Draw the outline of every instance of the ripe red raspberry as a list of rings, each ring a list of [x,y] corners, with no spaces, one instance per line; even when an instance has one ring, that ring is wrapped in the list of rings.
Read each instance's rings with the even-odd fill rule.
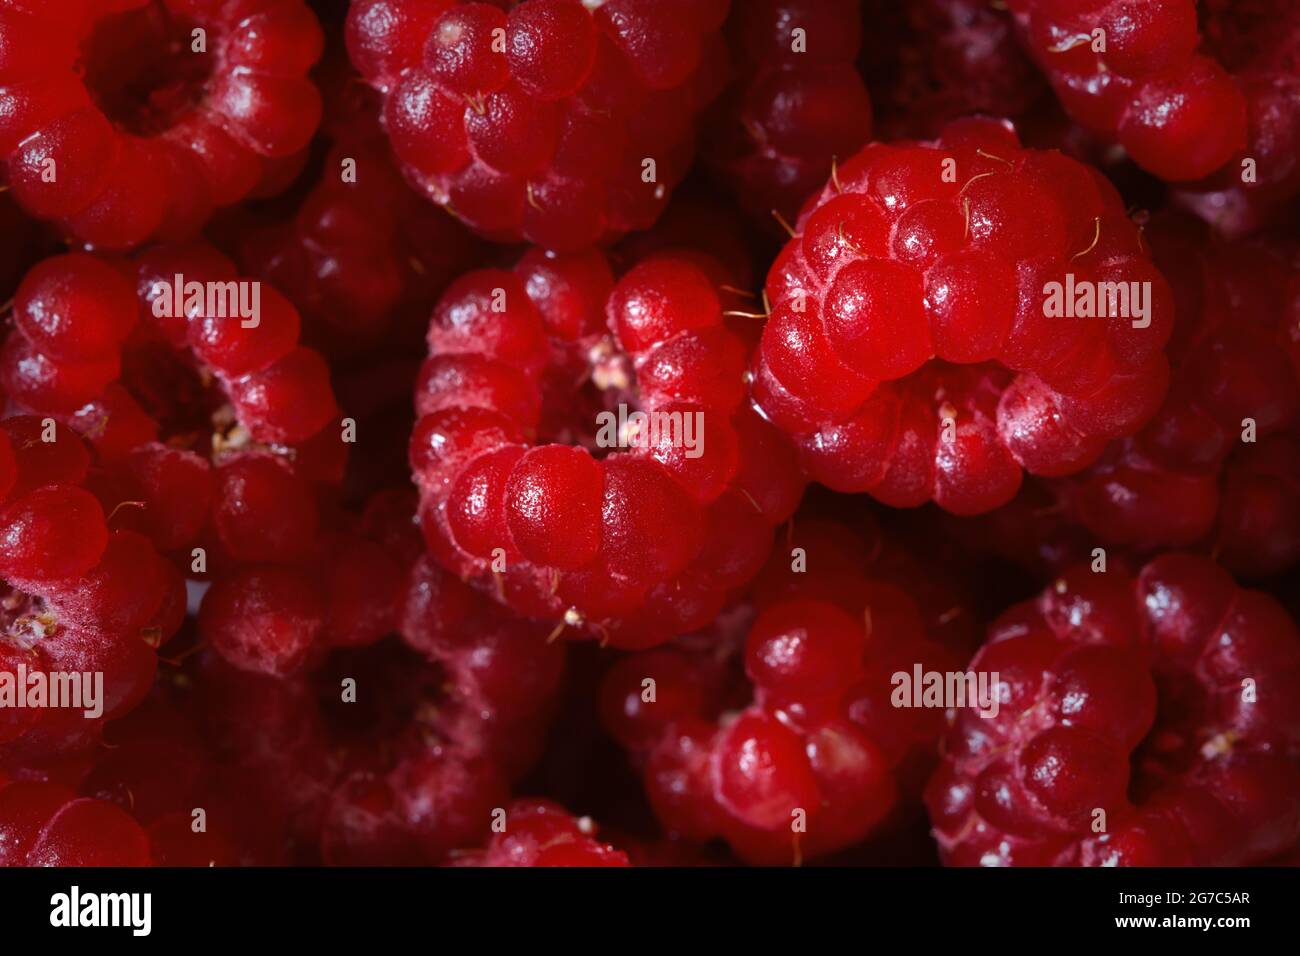
[[[435,863],[452,851],[477,845],[490,828],[493,809],[506,806],[507,786],[537,760],[564,658],[564,644],[545,642],[544,629],[523,623],[444,573],[422,555],[409,493],[404,501],[388,496],[373,499],[366,513],[339,532],[338,546],[320,568],[248,568],[237,574],[264,576],[255,587],[220,581],[205,595],[199,631],[219,656],[203,660],[199,678],[208,738],[217,742],[224,761],[238,767],[292,830],[292,859],[345,864]],[[256,601],[255,617],[240,612],[236,605]],[[345,694],[349,680],[355,685],[351,703]]]
[[[1243,590],[1207,558],[1168,554],[1148,564],[1135,579],[1121,573],[1092,574],[1086,567],[1067,574],[1032,601],[1013,607],[991,628],[989,640],[969,665],[976,671],[997,672],[1002,691],[1000,712],[988,720],[969,710],[959,711],[943,750],[945,760],[928,785],[927,799],[936,838],[946,863],[963,865],[1242,865],[1260,862],[1295,845],[1300,836],[1300,710],[1294,690],[1300,677],[1300,635],[1284,610],[1263,593]]]
[[[1267,0],[1228,4],[1219,0],[1085,0],[1007,0],[1032,55],[1046,73],[1067,112],[1082,125],[1120,143],[1140,166],[1168,181],[1198,180],[1223,168],[1240,182],[1242,156],[1253,156],[1266,180],[1295,182],[1294,146],[1300,113],[1296,108],[1297,11],[1292,3]]]
[[[1287,251],[1260,242],[1234,243],[1212,238],[1194,219],[1176,216],[1158,218],[1147,231],[1156,261],[1172,283],[1179,314],[1170,355],[1175,372],[1169,394],[1156,416],[1136,435],[1113,443],[1096,465],[1061,484],[1074,516],[1102,542],[1145,550],[1207,544],[1234,573],[1256,575],[1279,571],[1300,558],[1300,510],[1295,506],[1300,455],[1300,381],[1286,351],[1290,343],[1289,282],[1293,270]]]
[[[151,862],[149,841],[145,832],[126,812],[104,801],[79,797],[71,790],[57,784],[19,781],[0,784],[0,866],[57,866],[61,867],[148,866]]]
[[[78,241],[98,248],[126,248],[153,237],[192,236],[214,208],[241,200],[298,159],[317,126],[321,99],[306,74],[321,52],[321,29],[309,7],[300,0],[269,0],[254,7],[189,0],[129,0],[108,4],[77,0],[51,5],[6,1],[0,8],[0,31],[7,37],[0,73],[4,78],[0,147],[15,199],[34,216],[54,221]]]
[[[727,29],[740,76],[710,115],[708,157],[717,179],[763,226],[774,229],[773,210],[792,222],[806,198],[822,186],[835,160],[853,155],[871,138],[873,106],[854,63],[860,47],[861,26],[857,0],[748,0],[734,5]]]
[[[1100,174],[1059,154],[1022,149],[1010,128],[990,121],[955,122],[934,144],[870,145],[842,168],[800,218],[797,233],[774,262],[766,284],[771,308],[754,372],[754,397],[768,419],[795,436],[808,475],[838,491],[865,492],[892,506],[910,507],[931,500],[960,515],[988,511],[1012,498],[1025,471],[1045,475],[1069,475],[1096,459],[1108,439],[1134,433],[1157,408],[1169,374],[1162,350],[1173,323],[1167,283],[1150,261],[1119,197]],[[1126,306],[1106,288],[1142,295]],[[1079,295],[1092,292],[1093,308]]]
[[[140,403],[108,387],[122,376],[127,390],[147,391],[151,383],[131,381],[133,354],[168,346],[216,381],[239,421],[255,440],[285,444],[304,442],[333,418],[335,407],[325,366],[319,355],[298,345],[300,319],[296,310],[276,289],[257,283],[257,314],[247,318],[234,314],[236,293],[246,306],[254,303],[252,281],[240,278],[233,265],[208,245],[193,243],[152,247],[129,264],[74,253],[47,259],[27,273],[15,299],[16,334],[10,334],[0,355],[0,377],[11,397],[27,409],[76,421],[84,433],[98,423],[105,428],[91,435],[101,453],[122,452],[132,447],[131,439],[150,428],[138,425]],[[120,403],[137,411],[120,422],[110,413]],[[108,429],[127,430],[125,439],[116,443]],[[157,396],[171,406],[179,405],[176,395]],[[194,284],[202,290],[202,301],[192,299]],[[179,276],[182,295],[174,295]]]
[[[743,584],[762,564],[774,526],[792,513],[802,489],[791,454],[777,433],[744,405],[745,345],[726,325],[715,284],[694,257],[665,255],[640,262],[616,283],[598,251],[552,256],[533,250],[512,271],[483,270],[463,276],[442,297],[428,329],[429,356],[417,385],[416,408],[421,417],[411,438],[411,466],[421,494],[421,519],[431,552],[443,565],[529,616],[549,618],[622,646],[646,645],[706,625],[721,607],[728,590]],[[625,429],[619,411],[644,413]]]
[[[99,738],[106,720],[132,709],[146,694],[155,670],[155,649],[179,628],[185,613],[184,581],[141,534],[109,529],[99,502],[84,486],[91,457],[81,441],[67,428],[34,418],[10,417],[0,423],[0,592],[0,666],[11,693],[22,694],[26,706],[11,700],[0,710],[0,765],[50,760],[88,748]],[[48,689],[58,674],[77,675],[78,686],[99,699],[83,698],[84,707],[71,707],[62,699],[30,699],[35,677]],[[80,675],[88,675],[93,684],[88,689]]]
[[[544,800],[515,800],[506,810],[501,822],[504,829],[494,830],[484,849],[457,857],[456,865],[484,867],[624,867],[630,865],[627,854],[595,839],[595,826],[589,818],[574,819],[558,804]]]
[[[868,0],[862,13],[867,25],[859,65],[868,85],[877,117],[877,138],[934,138],[948,122],[960,117],[978,114],[1002,117],[1018,117],[1030,110],[1049,90],[1018,44],[1013,22],[1005,10],[981,0],[913,0],[903,5],[890,0]]]
[[[526,0],[506,5],[429,0],[353,0],[345,30],[352,63],[384,96],[384,125],[405,174],[416,188],[481,234],[495,239],[533,242],[551,248],[576,249],[594,241],[650,226],[687,170],[692,155],[695,115],[715,96],[725,67],[725,50],[717,33],[727,11],[727,0],[611,0],[598,4],[571,0]]]
[[[842,527],[814,522],[798,522],[792,544],[802,550],[803,569],[792,564],[793,551],[778,549],[753,589],[758,610],[741,649],[721,630],[625,657],[608,672],[601,693],[601,714],[607,728],[643,764],[648,798],[665,830],[695,842],[722,836],[743,860],[778,864],[829,853],[857,842],[914,799],[934,762],[930,755],[943,726],[941,710],[891,708],[892,675],[921,667],[948,671],[960,664],[960,651],[951,647],[944,603],[923,609],[897,581],[934,579],[933,569],[905,561],[877,534],[870,546]]]
[[[154,246],[129,263],[77,253],[45,259],[25,276],[14,302],[15,327],[0,353],[0,377],[16,404],[66,423],[90,440],[107,467],[96,477],[96,489],[111,510],[130,502],[116,524],[148,534],[160,549],[176,553],[188,576],[208,569],[192,566],[194,545],[213,551],[212,561],[281,562],[299,559],[312,548],[317,524],[312,481],[336,477],[347,448],[332,426],[337,412],[326,365],[318,354],[297,344],[300,321],[295,308],[271,286],[240,279],[232,264],[204,243]],[[210,309],[207,303],[172,302],[176,279],[207,289],[257,291],[257,314],[250,320]]]

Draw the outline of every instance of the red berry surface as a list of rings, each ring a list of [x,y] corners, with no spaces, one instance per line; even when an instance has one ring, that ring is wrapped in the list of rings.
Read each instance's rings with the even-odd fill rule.
[[[0,709],[0,767],[12,768],[51,760],[91,748],[103,733],[104,721],[132,709],[147,693],[155,671],[155,650],[180,627],[186,608],[182,578],[142,534],[110,528],[98,499],[84,487],[92,457],[83,442],[69,429],[50,420],[15,416],[0,421],[0,482],[5,488],[0,506],[0,670],[5,686]]]
[[[1291,848],[1300,837],[1300,716],[1293,691],[1300,669],[1300,638],[1294,622],[1277,603],[1263,593],[1240,589],[1228,574],[1204,558],[1170,553],[1147,564],[1135,578],[1119,573],[1095,574],[1084,568],[1066,574],[1034,600],[1011,608],[995,624],[969,667],[998,674],[1003,696],[998,716],[987,719],[968,709],[958,712],[925,798],[945,862],[958,865],[1240,865],[1260,862]]]
[[[1285,866],[1300,859],[1300,12],[1288,0],[0,0],[0,866],[440,867],[454,886],[481,880],[465,867]],[[1005,904],[982,914],[1017,926]]]
[[[407,494],[374,497],[363,514],[333,531],[334,547],[306,566],[247,566],[214,584],[204,597],[198,620],[200,637],[217,653],[200,660],[197,676],[201,728],[225,771],[246,783],[284,828],[288,861],[354,865],[443,862],[454,851],[473,849],[490,831],[493,809],[506,806],[509,785],[536,760],[563,665],[565,644],[546,642],[545,626],[521,621],[437,568],[421,551]]]
[[[942,710],[902,710],[891,705],[895,673],[958,667],[963,643],[953,639],[950,611],[928,615],[908,592],[907,585],[926,578],[919,565],[875,534],[869,543],[842,526],[809,521],[800,524],[788,550],[778,546],[754,589],[756,613],[747,632],[732,638],[734,656],[724,655],[729,637],[712,631],[623,658],[610,669],[601,691],[601,714],[610,732],[637,757],[656,816],[667,831],[694,842],[722,836],[743,860],[760,863],[789,863],[843,849],[890,822],[917,793],[933,762],[934,744],[943,727]],[[927,598],[940,593],[926,583]]]
[[[320,120],[320,95],[306,75],[321,53],[322,33],[314,14],[303,0],[275,0],[253,6],[184,0],[72,0],[57,4],[32,4],[7,0],[0,9],[5,52],[0,71],[4,86],[0,146],[13,195],[32,215],[53,221],[75,240],[98,248],[123,249],[152,238],[192,236],[215,208],[241,200],[288,163],[296,163]]]
[[[503,867],[618,867],[630,865],[626,854],[597,839],[595,824],[588,818],[573,818],[560,806],[545,800],[516,800],[500,818],[501,830],[495,828],[483,851],[466,855],[457,860],[458,865]]]
[[[149,841],[145,831],[124,811],[106,802],[78,797],[74,792],[56,784],[14,781],[0,786],[0,866],[56,866],[61,867],[148,866],[151,861]]]
[[[1121,145],[1138,165],[1163,179],[1179,183],[1175,200],[1230,234],[1242,235],[1273,221],[1287,221],[1287,205],[1300,191],[1300,169],[1295,160],[1300,124],[1297,65],[1300,61],[1300,12],[1286,0],[1163,0],[1143,4],[1117,0],[1081,4],[1044,0],[1014,0],[1010,3],[1029,51],[1047,75],[1069,116],[1090,130]]]
[[[1167,180],[1195,180],[1213,173],[1246,148],[1248,132],[1248,101],[1238,81],[1222,63],[1203,50],[1195,0],[1154,0],[1148,4],[1122,1],[1075,3],[1059,0],[1008,0],[1031,52],[1047,75],[1067,111],[1081,124],[1118,140],[1138,164]]]
[[[1063,491],[1075,515],[1101,542],[1145,549],[1191,546],[1205,542],[1232,571],[1252,575],[1280,572],[1300,558],[1300,520],[1295,483],[1300,477],[1300,381],[1286,351],[1291,337],[1292,251],[1261,242],[1231,243],[1214,239],[1183,217],[1154,222],[1148,233],[1157,262],[1173,284],[1179,314],[1171,357],[1176,370],[1169,394],[1159,412],[1138,434],[1112,444],[1097,464],[1064,483]]]
[[[302,313],[304,341],[340,362],[355,364],[360,356],[419,343],[432,304],[450,281],[481,261],[484,246],[449,213],[412,199],[380,124],[380,95],[356,76],[341,49],[331,50],[318,72],[326,109],[323,126],[331,145],[311,186],[303,195],[301,182],[290,195],[290,209],[283,200],[249,211],[239,208],[216,226],[222,247],[231,251],[245,273],[268,281],[287,296]]]
[[[946,123],[963,116],[982,115],[1016,118],[1042,102],[1048,87],[1016,40],[1014,23],[1004,6],[976,0],[913,0],[905,5],[886,0],[866,0],[862,14],[864,29],[860,67],[871,94],[876,113],[879,138],[930,138],[938,134]]]
[[[933,144],[872,144],[843,166],[800,218],[796,233],[773,264],[766,290],[771,309],[753,374],[754,397],[767,418],[795,436],[807,474],[837,491],[868,492],[888,505],[907,507],[931,500],[958,514],[982,513],[1010,500],[1026,472],[1060,476],[1080,470],[1100,454],[1107,439],[1133,433],[1154,413],[1164,393],[1168,371],[1162,349],[1172,329],[1172,304],[1165,280],[1152,263],[1115,190],[1091,169],[1058,154],[1021,149],[1011,129],[993,122],[956,122]],[[1102,283],[1132,283],[1146,294],[1146,318],[1131,318],[1117,299],[1079,314],[1049,315],[1049,286],[1056,282],[1063,299],[1074,288],[1102,289]]]
[[[407,178],[421,192],[485,236],[572,250],[599,239],[651,226],[693,158],[694,116],[715,96],[726,69],[726,51],[717,32],[727,12],[727,0],[612,0],[597,4],[568,0],[528,0],[507,6],[446,0],[355,0],[349,11],[346,42],[354,65],[384,96],[384,126]]]
[[[430,352],[417,385],[416,408],[421,415],[411,439],[411,464],[421,495],[421,518],[428,544],[440,563],[526,614],[561,621],[573,630],[627,646],[645,645],[705,625],[720,608],[729,590],[744,584],[761,565],[774,527],[792,512],[803,486],[782,437],[745,405],[745,341],[728,328],[716,285],[699,260],[665,253],[638,263],[616,282],[601,253],[547,254],[534,250],[510,270],[480,270],[455,282],[435,309],[428,333]],[[645,415],[639,426],[626,417],[634,411]]]

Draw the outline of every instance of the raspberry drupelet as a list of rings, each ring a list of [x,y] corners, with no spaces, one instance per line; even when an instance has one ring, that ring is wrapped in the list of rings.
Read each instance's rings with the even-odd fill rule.
[[[0,866],[55,866],[59,867],[148,866],[152,863],[149,839],[144,829],[127,813],[109,802],[78,796],[73,790],[55,783],[0,779]]]
[[[90,748],[102,733],[104,721],[130,710],[146,695],[155,671],[155,649],[179,628],[185,613],[185,587],[180,575],[142,535],[126,530],[110,530],[98,499],[84,487],[92,457],[80,439],[69,429],[50,421],[16,415],[0,422],[0,592],[0,670],[7,686],[5,705],[0,711],[0,767],[40,763]],[[83,706],[52,698],[56,674],[75,674]],[[28,695],[35,676],[48,688],[41,704],[21,705],[12,695]],[[103,684],[87,685],[81,676],[99,674]]]
[[[1168,286],[1150,258],[1118,195],[1098,172],[1056,153],[1022,149],[1009,126],[989,120],[955,121],[935,143],[872,144],[839,169],[799,219],[796,233],[772,265],[765,290],[771,306],[753,372],[753,397],[766,418],[795,437],[807,475],[839,492],[866,492],[896,508],[932,501],[957,514],[983,513],[1012,499],[1025,472],[1051,476],[1070,475],[1097,459],[1109,439],[1132,434],[1155,412],[1167,386],[1168,367],[1162,350],[1172,330],[1173,309]],[[1105,289],[1133,292],[1120,298]]]
[[[486,237],[568,250],[652,225],[692,160],[695,115],[717,95],[727,71],[726,51],[718,32],[727,12],[728,0],[523,0],[517,3],[468,3],[437,0],[353,0],[345,31],[353,64],[384,96],[384,125],[405,174],[417,189]]]
[[[1095,466],[1057,484],[1075,516],[1100,542],[1145,550],[1202,545],[1234,573],[1254,576],[1279,572],[1300,558],[1300,509],[1297,505],[1297,483],[1300,479],[1300,380],[1287,352],[1293,333],[1294,248],[1279,242],[1231,242],[1215,238],[1196,219],[1175,215],[1154,218],[1147,230],[1155,259],[1173,286],[1179,315],[1170,354],[1174,374],[1169,394],[1156,416],[1137,435],[1113,443]]]
[[[287,539],[293,548],[251,555],[246,545],[217,571],[212,587],[204,594],[198,616],[199,634],[230,664],[245,671],[282,677],[315,667],[330,649],[365,647],[398,630],[402,588],[410,567],[423,550],[414,523],[414,495],[396,498],[390,493],[377,494],[359,516],[331,507],[320,516],[311,501],[297,502],[298,487],[282,486],[277,494],[249,502],[248,492],[227,491],[242,519],[270,520],[278,512],[298,507],[300,533]],[[229,535],[237,544],[250,540],[248,532]],[[286,522],[271,527],[279,531]]]
[[[1240,589],[1227,573],[1202,556],[1167,554],[1150,563],[1134,578],[1122,573],[1094,574],[1084,567],[1065,574],[1038,598],[1010,609],[991,627],[988,640],[969,666],[999,674],[1001,706],[989,720],[969,710],[958,711],[943,748],[944,760],[927,787],[927,802],[943,860],[952,865],[1246,865],[1260,863],[1293,847],[1300,835],[1300,635],[1287,613],[1264,593]]]
[[[871,137],[873,104],[854,65],[861,43],[861,26],[858,0],[750,0],[734,4],[726,29],[740,76],[710,114],[707,158],[719,184],[743,204],[752,219],[774,229],[773,209],[792,222],[806,198],[822,186],[835,159],[854,155]]]
[[[427,334],[430,352],[415,393],[418,420],[410,442],[411,466],[421,497],[421,519],[431,552],[444,566],[528,616],[564,621],[576,634],[601,637],[623,647],[652,643],[708,624],[731,591],[751,578],[766,557],[773,528],[793,512],[803,488],[791,450],[779,433],[745,406],[745,340],[727,327],[715,281],[717,262],[688,253],[659,254],[637,264],[615,283],[602,253],[546,254],[534,249],[511,270],[479,270],[456,281],[437,306]]]
[[[547,800],[516,800],[504,811],[503,830],[494,832],[482,850],[458,856],[455,865],[483,867],[625,867],[630,865],[627,854],[606,843],[597,840],[595,824],[588,818],[574,818],[559,805]]]
[[[747,634],[729,634],[724,626],[621,659],[608,671],[601,692],[601,716],[610,733],[630,750],[643,770],[648,799],[665,831],[694,842],[723,837],[744,861],[766,864],[797,862],[851,846],[916,803],[922,784],[934,765],[933,749],[943,729],[942,711],[891,707],[895,673],[958,668],[967,648],[933,573],[875,532],[868,542],[843,526],[815,521],[797,521],[790,551],[778,548],[752,590],[757,611]],[[924,609],[909,593],[916,581],[927,594]],[[807,568],[797,568],[790,558],[801,552]]]
[[[306,74],[321,53],[322,34],[313,12],[303,0],[259,0],[247,3],[219,3],[208,0],[62,0],[58,4],[9,0],[0,5],[0,31],[6,39],[0,62],[0,150],[15,199],[33,216],[50,220],[78,242],[97,248],[124,249],[155,237],[187,237],[197,232],[215,207],[238,202],[299,160],[320,119],[320,96]]]

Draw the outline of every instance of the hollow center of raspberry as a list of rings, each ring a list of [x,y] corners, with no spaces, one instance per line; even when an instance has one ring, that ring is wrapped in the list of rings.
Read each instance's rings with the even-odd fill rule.
[[[15,649],[22,649],[32,646],[48,635],[53,622],[42,599],[6,585],[0,585],[0,650],[6,645]]]
[[[403,754],[421,752],[440,741],[439,729],[448,721],[447,675],[439,665],[422,661],[394,636],[364,648],[335,650],[312,677],[328,737],[342,747],[367,755],[381,765]],[[387,752],[377,753],[377,740]]]
[[[1208,759],[1230,752],[1235,741],[1234,735],[1215,725],[1211,696],[1192,673],[1170,669],[1156,674],[1158,700],[1156,722],[1131,755],[1130,799],[1137,804],[1144,803],[1174,780],[1178,779]]]
[[[203,99],[212,67],[214,37],[195,34],[196,24],[172,16],[160,0],[156,0],[140,8],[100,18],[82,48],[83,81],[94,102],[115,125],[135,135],[152,136],[171,128]]]
[[[131,395],[159,426],[158,440],[180,447],[192,448],[201,453],[211,448],[215,417],[227,401],[219,387],[182,359],[179,353],[161,341],[141,341],[124,351],[121,380]]]
[[[625,450],[635,441],[642,411],[635,373],[630,359],[605,342],[584,359],[574,355],[571,360],[558,362],[547,370],[547,382],[543,389],[543,409],[538,431],[538,443],[558,443],[584,447],[597,459],[617,451]]]

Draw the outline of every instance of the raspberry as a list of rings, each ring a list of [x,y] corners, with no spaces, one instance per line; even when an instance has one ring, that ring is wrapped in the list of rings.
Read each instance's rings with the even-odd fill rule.
[[[1189,546],[1208,541],[1231,571],[1254,575],[1280,571],[1300,557],[1300,519],[1293,506],[1296,472],[1292,466],[1300,450],[1300,381],[1284,350],[1289,343],[1287,285],[1292,270],[1284,252],[1259,243],[1234,243],[1213,239],[1182,216],[1157,218],[1149,232],[1156,260],[1172,283],[1178,305],[1177,331],[1171,354],[1175,372],[1169,395],[1156,416],[1138,434],[1113,444],[1097,464],[1064,483],[1064,492],[1077,519],[1102,542],[1145,550]]]
[[[506,810],[503,831],[493,833],[483,850],[458,858],[457,865],[487,867],[618,867],[631,865],[625,853],[595,839],[595,826],[589,818],[574,819],[559,805],[545,800],[516,800]]]
[[[559,681],[564,649],[444,574],[418,553],[408,503],[404,523],[388,527],[402,511],[376,498],[360,526],[332,554],[345,555],[363,541],[382,546],[369,556],[385,557],[394,541],[407,566],[388,569],[366,580],[373,586],[349,596],[311,597],[307,590],[329,574],[264,577],[255,592],[233,584],[214,598],[219,582],[205,597],[199,620],[214,648],[243,672],[216,658],[205,659],[199,680],[211,731],[225,757],[250,773],[253,785],[292,822],[303,858],[343,864],[437,863],[454,850],[476,845],[490,828],[494,808],[505,806],[507,782],[520,776],[537,757],[547,711]],[[265,602],[257,611],[275,615],[274,628],[256,627],[228,602]],[[304,654],[297,637],[304,622],[313,628],[304,663],[295,669],[267,667]],[[338,703],[341,679],[356,681],[356,704]],[[364,632],[338,627],[364,618]],[[395,581],[404,594],[378,589]],[[406,648],[387,637],[399,632]]]
[[[818,4],[807,0],[751,0],[735,5],[728,26],[735,60],[741,65],[741,77],[716,108],[708,128],[714,130],[708,158],[720,183],[735,195],[755,220],[773,228],[772,210],[793,222],[804,200],[822,185],[835,159],[854,155],[869,139],[872,131],[872,104],[854,64],[861,31],[858,4],[852,0]]]
[[[944,862],[959,865],[1244,865],[1264,860],[1292,847],[1300,837],[1300,713],[1290,689],[1300,674],[1300,636],[1286,613],[1265,594],[1239,589],[1227,574],[1205,558],[1172,554],[1151,561],[1135,579],[1121,573],[1092,574],[1086,568],[1066,574],[1038,598],[1012,608],[990,629],[989,639],[971,663],[972,670],[998,672],[1002,690],[1000,712],[989,720],[961,709],[943,748],[944,758],[925,795]]]
[[[580,634],[598,634],[617,645],[645,644],[707,624],[727,593],[758,570],[774,525],[791,513],[802,488],[787,450],[767,425],[742,406],[745,346],[726,326],[715,284],[696,262],[670,253],[644,260],[615,283],[600,253],[550,254],[531,252],[512,271],[480,270],[456,280],[436,308],[428,333],[430,354],[416,390],[418,421],[411,439],[411,464],[421,495],[421,517],[429,547],[439,562],[527,615],[562,620]],[[648,417],[630,451],[607,451],[618,423],[613,407],[632,403]],[[590,422],[612,416],[593,437]]]
[[[58,866],[62,867],[111,866],[149,866],[151,861],[149,842],[144,830],[123,810],[102,801],[77,797],[75,793],[57,784],[15,781],[0,784],[0,866]]]
[[[6,34],[4,123],[0,124],[0,146],[15,199],[32,215],[51,220],[78,241],[99,248],[127,248],[156,236],[175,237],[195,234],[214,207],[233,203],[252,193],[306,147],[320,116],[320,98],[306,74],[321,52],[322,32],[310,8],[299,0],[273,0],[250,13],[232,5],[132,0],[106,8],[78,1],[54,8],[8,2],[0,12],[0,29]],[[206,49],[194,53],[192,30],[202,29]]]
[[[904,794],[916,792],[933,762],[927,755],[943,726],[939,711],[899,711],[888,706],[894,671],[911,672],[914,663],[950,670],[961,652],[950,647],[942,622],[927,621],[915,601],[896,582],[900,553],[875,533],[870,546],[842,527],[810,521],[799,524],[793,543],[805,554],[809,574],[793,573],[789,555],[777,550],[754,589],[758,611],[740,652],[745,676],[732,673],[721,650],[734,639],[714,632],[622,658],[607,674],[601,692],[601,712],[606,728],[643,763],[648,797],[665,830],[696,842],[721,835],[744,860],[774,864],[828,853],[855,843],[897,813]],[[904,575],[912,581],[925,579],[918,566]],[[647,701],[647,680],[653,681],[653,698]]]
[[[257,291],[258,314],[250,327],[240,315],[207,314],[207,304],[185,304],[188,314],[154,307],[160,295],[169,303],[177,276],[202,288],[234,289],[241,280],[231,263],[204,243],[153,246],[130,263],[78,254],[47,258],[24,278],[15,301],[15,329],[0,356],[0,376],[17,404],[69,424],[92,441],[106,466],[95,488],[111,511],[130,501],[116,523],[148,534],[160,549],[173,552],[188,575],[205,571],[192,565],[194,545],[215,551],[212,561],[286,562],[299,560],[312,548],[317,524],[315,482],[333,477],[330,465],[314,461],[321,449],[337,457],[347,449],[327,428],[337,413],[327,368],[318,354],[299,345],[300,318],[293,306],[272,287],[262,284]],[[93,364],[105,366],[105,373],[87,382],[83,371]]]
[[[1279,142],[1294,138],[1297,114],[1288,99],[1294,100],[1294,5],[1274,2],[1235,4],[1204,2],[1199,7],[1204,16],[1198,27],[1198,6],[1193,0],[1163,0],[1142,4],[1121,0],[1081,4],[1050,0],[1008,0],[1030,51],[1047,75],[1068,114],[1084,126],[1120,143],[1139,166],[1168,181],[1199,180],[1245,154],[1270,167],[1265,177],[1292,178],[1294,163]],[[1240,166],[1230,173],[1240,178]]]
[[[78,253],[46,260],[25,277],[15,302],[18,334],[9,336],[0,359],[0,376],[13,399],[31,410],[69,418],[111,420],[106,407],[113,402],[108,387],[122,372],[124,351],[127,363],[140,346],[155,342],[188,351],[219,381],[237,415],[255,439],[284,444],[301,442],[313,436],[332,418],[335,410],[325,367],[317,354],[298,347],[299,317],[292,305],[270,286],[258,289],[260,308],[255,318],[206,314],[207,306],[171,302],[176,276],[205,288],[232,289],[239,280],[232,264],[205,244],[157,246],[139,255],[132,271]],[[95,436],[102,450],[113,437],[102,432]],[[155,300],[164,295],[171,307],[163,310]],[[173,314],[183,306],[190,314]],[[137,326],[137,312],[146,322]]]
[[[0,625],[0,669],[20,692],[26,693],[32,675],[103,674],[98,715],[86,716],[97,705],[89,699],[81,709],[59,704],[41,707],[5,707],[0,713],[0,765],[33,760],[45,761],[86,749],[97,740],[105,720],[130,710],[146,693],[155,669],[154,649],[181,626],[185,605],[183,581],[143,536],[124,530],[109,530],[97,498],[82,487],[91,457],[72,431],[35,418],[11,417],[0,423],[0,483],[7,487],[0,505]]]
[[[498,6],[442,0],[355,0],[350,9],[345,35],[353,64],[384,97],[384,126],[406,177],[417,190],[486,237],[569,250],[651,225],[684,175],[691,156],[694,115],[716,95],[726,54],[718,34],[727,2],[612,0],[597,5],[571,0],[522,0],[505,12]]]
[[[990,121],[954,123],[935,144],[871,145],[844,166],[800,218],[797,233],[773,264],[766,286],[771,308],[754,371],[754,397],[768,419],[795,436],[808,475],[838,491],[866,491],[891,506],[909,507],[931,500],[960,515],[987,511],[1010,500],[1021,483],[1022,471],[1055,476],[1079,471],[1099,455],[1107,439],[1133,433],[1153,414],[1165,389],[1168,368],[1162,351],[1173,321],[1167,284],[1143,252],[1137,227],[1124,215],[1121,200],[1097,173],[1058,154],[1021,149],[1010,129]],[[1090,318],[1049,318],[1049,288],[1073,289],[1075,279],[1091,290],[1119,281],[1147,294],[1145,320],[1131,319],[1113,297]]]

